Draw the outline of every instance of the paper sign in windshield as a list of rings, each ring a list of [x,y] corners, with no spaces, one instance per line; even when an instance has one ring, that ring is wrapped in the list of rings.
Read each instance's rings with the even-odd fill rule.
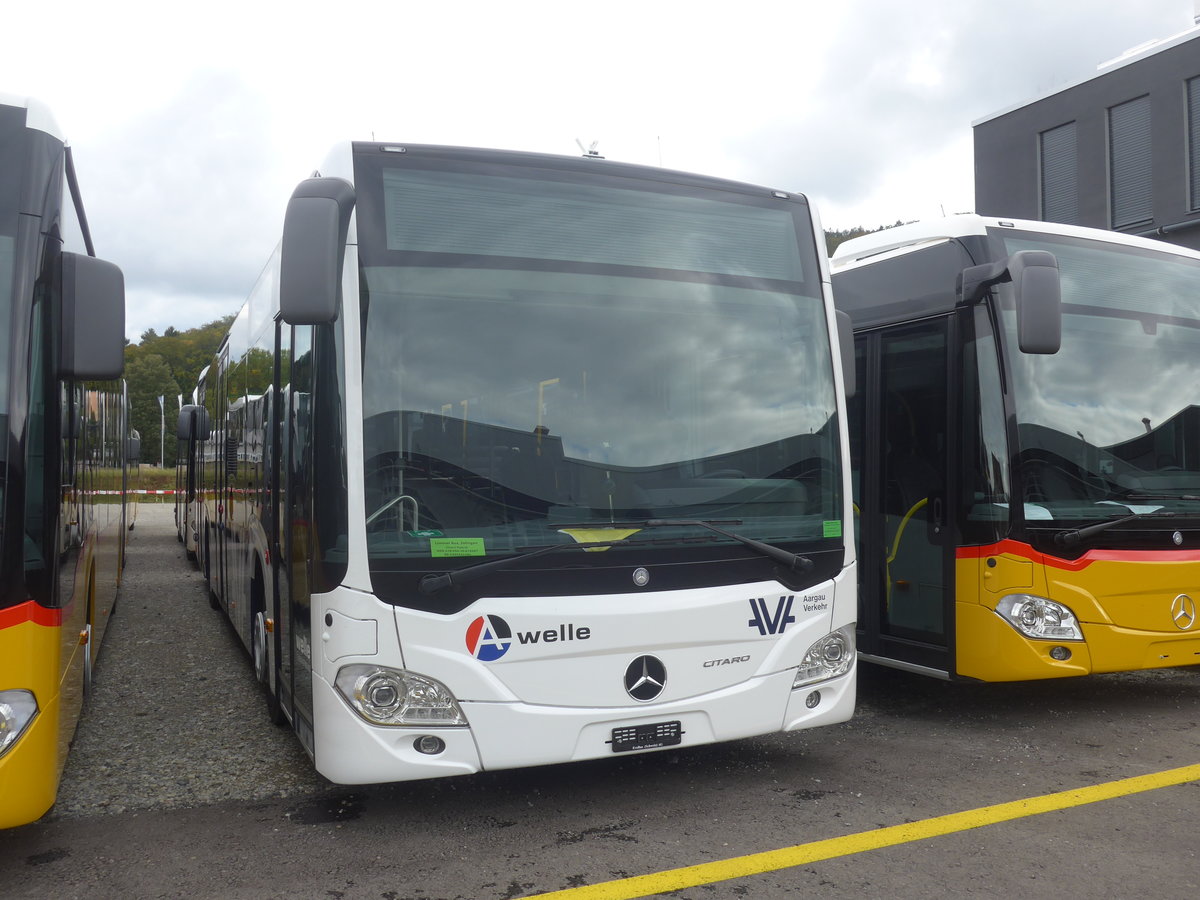
[[[486,556],[484,538],[442,538],[430,538],[430,555],[436,558]]]

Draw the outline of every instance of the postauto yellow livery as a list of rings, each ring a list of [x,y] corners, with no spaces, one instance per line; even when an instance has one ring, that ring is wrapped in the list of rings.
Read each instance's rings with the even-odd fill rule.
[[[1165,243],[1071,226],[960,216],[887,230],[842,244],[832,260],[835,303],[853,318],[859,391],[849,405],[852,470],[860,557],[859,648],[863,658],[932,675],[997,681],[1046,678],[1200,664],[1200,254]]]
[[[115,602],[124,550],[127,437],[126,393],[118,378],[123,366],[124,290],[119,268],[94,256],[68,148],[46,108],[33,101],[0,95],[0,827],[13,827],[40,818],[52,805],[104,628]]]

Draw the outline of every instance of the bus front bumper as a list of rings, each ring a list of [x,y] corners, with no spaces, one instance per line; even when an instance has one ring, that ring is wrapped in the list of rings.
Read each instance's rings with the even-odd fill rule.
[[[614,750],[614,731],[647,733],[662,725],[671,743],[627,751],[633,753],[686,747],[844,722],[854,713],[857,667],[841,677],[793,690],[794,668],[754,679],[714,693],[649,707],[583,708],[540,706],[515,702],[459,702],[470,725],[465,727],[404,728],[372,726],[355,714],[327,682],[314,678],[314,754],[317,771],[335,783],[350,784],[402,781],[626,755]],[[440,738],[445,748],[434,755],[416,749],[423,736]]]

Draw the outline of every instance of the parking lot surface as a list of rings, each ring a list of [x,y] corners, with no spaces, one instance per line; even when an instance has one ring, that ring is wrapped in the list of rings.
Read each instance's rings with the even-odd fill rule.
[[[1143,895],[1187,899],[1200,895],[1199,781],[1186,780],[1044,812],[1036,799],[1200,764],[1200,668],[1022,684],[953,684],[862,666],[858,714],[845,726],[692,749],[438,781],[347,788],[323,781],[289,731],[271,725],[247,658],[175,539],[170,504],[145,504],[139,513],[120,602],[102,651],[92,703],[80,727],[55,809],[38,824],[0,833],[0,896],[234,897],[515,898],[618,881],[607,896],[631,896],[623,879],[843,838],[838,855],[682,888],[673,897],[1078,897]],[[943,832],[924,822],[1023,800],[1015,818],[997,822],[979,812],[977,826]],[[880,830],[911,823],[913,838],[877,847]]]

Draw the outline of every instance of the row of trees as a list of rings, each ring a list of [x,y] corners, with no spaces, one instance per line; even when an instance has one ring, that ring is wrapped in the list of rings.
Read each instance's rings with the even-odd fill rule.
[[[180,395],[188,403],[200,373],[210,362],[235,316],[231,315],[183,332],[169,326],[160,336],[153,328],[144,332],[137,344],[127,342],[125,350],[125,374],[130,396],[132,426],[140,433],[142,440],[142,462],[158,463],[162,454],[167,465],[173,465],[175,448],[175,428]],[[160,411],[160,395],[164,400]],[[165,423],[165,434],[160,426]]]

